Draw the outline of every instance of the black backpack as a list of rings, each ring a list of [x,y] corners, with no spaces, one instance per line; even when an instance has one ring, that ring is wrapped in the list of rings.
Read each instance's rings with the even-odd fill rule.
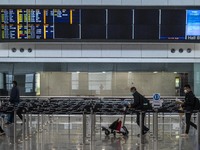
[[[143,98],[143,108],[141,109],[145,110],[149,110],[153,108],[152,107],[148,99],[144,97]]]
[[[196,110],[200,110],[200,103],[199,99],[195,97],[194,106],[194,108],[192,109]]]

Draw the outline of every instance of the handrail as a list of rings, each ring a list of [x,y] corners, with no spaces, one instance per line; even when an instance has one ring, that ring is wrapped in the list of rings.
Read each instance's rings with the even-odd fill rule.
[[[100,99],[105,98],[133,98],[133,96],[20,96],[20,98],[102,98]],[[185,97],[183,96],[161,96],[161,99],[165,98],[169,99],[167,98],[176,98],[180,99],[179,98],[183,99]],[[9,96],[0,96],[0,98],[9,98]],[[152,96],[144,96],[147,98],[152,99]]]

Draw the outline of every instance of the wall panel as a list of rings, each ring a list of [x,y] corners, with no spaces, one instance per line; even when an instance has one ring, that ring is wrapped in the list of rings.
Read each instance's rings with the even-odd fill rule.
[[[102,5],[121,5],[122,3],[122,1],[120,0],[102,0]]]
[[[1,0],[0,3],[0,5],[6,5],[10,4],[10,0]]]
[[[64,5],[81,5],[82,4],[82,0],[72,0],[74,1],[70,0],[63,0],[62,3]]]
[[[168,0],[168,5],[195,5],[195,0]]]
[[[36,1],[37,0],[10,0],[10,4],[14,4],[25,5],[35,5]]]
[[[1,43],[0,46],[0,57],[8,57],[8,53],[9,49],[8,51],[9,47],[8,44],[4,43]]]
[[[82,4],[85,5],[101,5],[101,0],[82,0]]]
[[[142,56],[141,49],[141,45],[139,44],[122,44],[122,57],[141,57]]]
[[[36,0],[36,5],[62,5],[62,0]]]
[[[142,1],[140,0],[122,0],[122,5],[128,5],[126,6],[130,5],[128,6],[132,5],[131,6],[137,5],[141,5],[142,3]]]
[[[142,57],[158,57],[156,58],[161,57],[159,58],[167,57],[167,44],[145,44],[143,45],[142,46]]]
[[[157,5],[164,6],[162,5],[167,5],[168,3],[167,4],[168,0],[152,0],[154,1],[146,0],[142,0],[142,5],[153,5],[151,6]]]
[[[36,45],[36,57],[61,57],[61,45],[51,44],[48,45],[44,44],[39,44],[41,45]]]
[[[81,45],[79,44],[64,44],[66,45],[62,45],[62,57],[81,57],[82,52],[81,47]]]
[[[195,49],[194,54],[195,58],[199,58],[200,56],[200,44],[195,44]]]
[[[95,44],[83,44],[82,47],[82,57],[101,57],[102,53],[101,55],[102,52],[101,51],[101,45]]]
[[[121,57],[121,45],[119,44],[104,44],[106,45],[102,45],[102,57]]]

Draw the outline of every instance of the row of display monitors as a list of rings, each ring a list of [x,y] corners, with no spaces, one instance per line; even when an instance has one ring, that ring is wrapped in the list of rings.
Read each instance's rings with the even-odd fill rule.
[[[110,40],[108,39],[127,40],[147,41],[158,40],[172,40],[176,41],[183,40],[197,41],[200,40],[200,10],[194,9],[123,9],[66,9],[63,8],[59,9],[1,9],[1,17],[0,19],[1,23],[0,30],[1,34],[0,41],[10,41],[15,40],[19,41],[31,39],[41,41],[58,39],[56,40],[73,40],[78,41],[82,39],[95,40]]]

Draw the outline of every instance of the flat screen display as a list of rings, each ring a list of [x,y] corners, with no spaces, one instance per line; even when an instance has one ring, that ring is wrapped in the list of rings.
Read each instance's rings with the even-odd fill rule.
[[[154,7],[135,7],[137,8],[123,7],[85,7],[81,8],[77,6],[73,8],[64,6],[48,7],[43,6],[39,7],[27,6],[11,8],[11,6],[3,6],[0,10],[0,42],[15,42],[34,41],[38,42],[43,41],[78,41],[76,42],[85,41],[101,41],[105,42],[106,41],[151,42],[200,42],[200,8],[186,7],[173,8],[169,7]]]
[[[73,9],[2,9],[1,12],[1,39],[51,39],[62,38],[79,38],[79,10]]]
[[[133,21],[133,10],[131,9],[112,9],[108,10],[108,15],[107,30],[108,28],[107,37],[109,39],[132,39],[132,35]]]
[[[161,16],[160,33],[160,39],[163,40],[185,40],[185,24],[186,16],[185,12],[187,12],[183,9],[184,10],[168,9],[163,9],[165,10],[161,10]]]
[[[200,40],[200,10],[187,10],[186,13],[186,39],[191,40]]]
[[[158,40],[159,38],[159,10],[157,9],[150,9],[146,10],[140,9],[135,9],[134,12],[134,39],[141,40]]]
[[[84,39],[106,39],[106,10],[104,9],[84,9],[82,10],[81,11],[81,38]]]

